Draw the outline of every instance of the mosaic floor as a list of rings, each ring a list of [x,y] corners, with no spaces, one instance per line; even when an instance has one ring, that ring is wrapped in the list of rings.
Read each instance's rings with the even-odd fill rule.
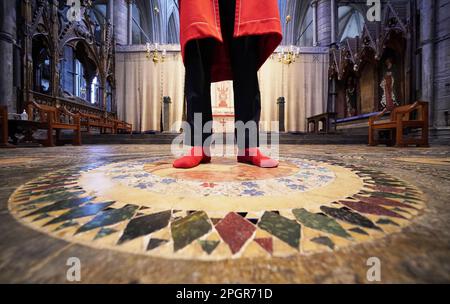
[[[0,172],[4,174],[22,171],[35,173],[16,176],[5,203],[16,224],[36,233],[47,242],[62,242],[85,252],[101,250],[130,258],[164,261],[164,265],[213,262],[218,266],[225,262],[255,264],[254,269],[244,275],[253,277],[250,282],[308,281],[306,276],[288,280],[274,276],[264,279],[256,278],[254,273],[264,262],[267,266],[302,261],[286,273],[306,270],[295,268],[305,261],[324,262],[318,269],[328,266],[324,260],[342,256],[346,259],[356,258],[368,248],[386,245],[409,230],[415,231],[430,210],[434,210],[432,192],[422,187],[423,179],[431,178],[447,185],[450,178],[450,148],[424,150],[381,148],[370,149],[362,146],[337,146],[332,154],[326,146],[304,147],[306,153],[298,153],[300,147],[286,146],[277,169],[262,169],[239,163],[230,158],[215,158],[212,163],[189,170],[173,169],[167,147],[137,146],[92,147],[58,147],[54,151],[66,149],[71,153],[63,155],[50,155],[36,149],[13,151],[18,157],[11,157],[10,153],[0,151]],[[444,265],[444,269],[450,265],[449,239],[444,238]],[[347,281],[349,273],[338,273],[330,276],[332,282],[342,280]],[[201,271],[203,265],[182,274],[188,277]],[[420,247],[424,245],[413,238],[408,245]],[[1,254],[7,261],[8,250],[1,246]],[[411,176],[413,166],[426,166],[416,168],[419,176]],[[223,282],[209,274],[209,282]],[[308,265],[308,276],[313,279],[312,266]],[[163,277],[172,277],[163,269],[159,269]],[[399,249],[389,247],[382,249],[396,253]],[[399,245],[405,255],[412,254]],[[97,272],[101,282],[107,278]],[[198,282],[203,280],[190,278],[186,281]],[[342,268],[333,268],[331,262],[329,271]],[[383,161],[390,154],[388,163]],[[0,263],[0,270],[6,265]]]
[[[420,192],[412,186],[394,177],[361,167],[293,158],[282,158],[280,168],[267,170],[237,163],[232,159],[219,159],[191,170],[178,170],[173,168],[171,158],[145,158],[108,164],[84,166],[61,170],[38,178],[19,188],[10,199],[10,210],[24,224],[53,236],[95,247],[102,247],[152,255],[165,258],[196,259],[219,259],[247,257],[284,256],[330,250],[374,239],[399,230],[410,222],[424,206]]]

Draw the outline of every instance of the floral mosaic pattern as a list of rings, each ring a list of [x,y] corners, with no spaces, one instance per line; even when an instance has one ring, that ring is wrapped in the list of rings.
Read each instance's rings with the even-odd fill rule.
[[[184,179],[168,177],[175,172],[151,173],[145,169],[148,164],[158,164],[152,167],[166,170],[168,161],[160,158],[147,159],[73,167],[48,174],[30,182],[17,189],[8,202],[10,210],[19,221],[32,228],[55,237],[97,248],[104,248],[166,258],[212,260],[260,257],[280,257],[334,250],[383,237],[389,234],[398,232],[413,221],[425,206],[421,192],[412,185],[382,172],[357,166],[346,166],[340,163],[320,163],[302,159],[282,159],[290,169],[271,172],[277,177],[261,179],[232,181],[214,181],[195,179]],[[84,174],[100,174],[116,183],[128,186],[130,191],[137,190],[166,192],[189,191],[191,198],[208,196],[212,203],[219,196],[247,197],[257,203],[261,200],[277,196],[305,193],[319,189],[332,189],[344,176],[335,173],[344,168],[361,181],[362,188],[346,198],[333,197],[333,190],[324,190],[319,194],[327,199],[324,203],[287,208],[281,203],[277,209],[249,211],[244,204],[239,211],[226,209],[219,213],[200,209],[195,210],[168,208],[163,210],[135,202],[108,199],[84,188],[80,180]],[[231,169],[237,174],[245,167]],[[278,176],[281,171],[286,176]]]
[[[171,162],[158,158],[154,158],[109,165],[101,169],[103,173],[115,182],[136,188],[164,194],[169,192],[173,194],[201,196],[249,196],[251,197],[269,195],[283,195],[287,193],[304,192],[321,187],[333,181],[335,177],[334,173],[327,168],[318,164],[309,162],[305,160],[293,159],[285,159],[289,164],[290,170],[286,170],[288,175],[281,177],[267,178],[262,180],[258,178],[258,171],[252,175],[247,173],[244,179],[240,181],[220,181],[208,182],[214,172],[220,171],[220,167],[226,166],[229,168],[239,170],[239,166],[242,166],[243,170],[250,170],[246,166],[235,163],[231,164],[205,166],[201,167],[206,169],[196,174],[192,177],[184,174],[182,179],[170,177],[178,174],[181,171],[171,168]],[[158,163],[166,168],[163,176],[153,173],[145,171],[143,167],[150,163]],[[235,172],[234,177],[239,178]]]

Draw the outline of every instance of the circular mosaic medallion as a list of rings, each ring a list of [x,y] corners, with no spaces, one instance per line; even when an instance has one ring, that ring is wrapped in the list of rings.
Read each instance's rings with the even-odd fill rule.
[[[23,223],[52,236],[98,248],[105,248],[166,258],[216,260],[232,258],[284,256],[330,251],[379,238],[402,229],[423,209],[422,193],[414,187],[398,179],[380,172],[354,166],[293,158],[281,158],[279,168],[263,169],[248,165],[236,163],[234,159],[215,159],[212,163],[188,170],[173,169],[171,159],[158,157],[92,165],[66,169],[43,176],[20,187],[10,198],[9,205],[11,212]]]

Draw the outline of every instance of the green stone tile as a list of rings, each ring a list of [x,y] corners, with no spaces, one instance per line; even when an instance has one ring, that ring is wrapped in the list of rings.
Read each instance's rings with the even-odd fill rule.
[[[173,222],[171,226],[172,237],[174,241],[174,251],[178,251],[191,243],[195,240],[201,237],[211,231],[212,227],[209,221],[206,213],[202,211],[192,213],[185,217]]]
[[[132,218],[139,206],[131,205],[127,205],[120,209],[114,209],[106,210],[100,213],[93,219],[89,222],[84,225],[77,230],[76,234],[88,231],[96,228],[103,227],[115,224]]]
[[[313,229],[325,232],[339,236],[345,238],[351,238],[351,235],[347,233],[337,221],[324,215],[312,213],[304,209],[296,209],[292,211],[297,220],[307,227]]]
[[[26,215],[26,217],[34,215],[43,213],[56,211],[78,207],[84,203],[88,202],[94,198],[92,197],[85,197],[83,198],[74,198],[58,201],[52,204],[46,206],[30,213],[30,214]]]
[[[96,204],[89,203],[77,208],[72,209],[58,217],[47,223],[45,226],[66,221],[85,217],[92,216],[98,213],[102,210],[108,207],[113,204],[115,203],[113,202],[106,202],[102,203],[94,203]]]
[[[104,227],[100,229],[94,238],[94,240],[96,240],[110,235],[118,231],[112,228]]]
[[[54,228],[54,232],[56,232],[62,230],[66,228],[72,227],[79,226],[79,223],[78,223],[74,221],[68,221],[59,226],[55,229]]]
[[[75,192],[64,192],[48,195],[31,200],[20,205],[28,205],[46,203],[50,202],[54,202],[67,199],[76,198],[77,198],[85,193],[85,191],[79,191]]]
[[[200,240],[199,243],[204,251],[208,254],[211,254],[216,248],[219,245],[220,241],[206,240]]]
[[[279,214],[272,212],[265,212],[261,219],[258,223],[258,227],[268,232],[288,244],[292,247],[298,250],[301,236],[300,230],[301,226],[295,220],[291,220],[279,215]]]
[[[312,242],[326,246],[333,250],[334,250],[335,246],[335,245],[331,239],[325,236],[320,236],[322,237],[318,237],[311,239]]]

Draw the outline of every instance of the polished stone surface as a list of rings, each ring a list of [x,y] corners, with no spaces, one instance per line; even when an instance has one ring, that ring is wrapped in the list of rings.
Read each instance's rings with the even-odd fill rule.
[[[65,282],[66,262],[69,257],[79,257],[83,266],[83,282],[159,282],[163,283],[274,282],[365,282],[366,260],[374,255],[382,261],[382,282],[449,282],[450,230],[448,206],[450,171],[448,146],[425,149],[403,149],[357,146],[282,146],[281,155],[290,162],[311,171],[319,172],[309,164],[320,163],[326,170],[323,178],[317,175],[317,181],[325,181],[321,187],[313,189],[304,178],[315,175],[298,176],[301,182],[289,178],[278,182],[302,199],[292,202],[281,199],[276,207],[265,202],[260,210],[252,203],[265,198],[270,185],[265,177],[255,184],[265,188],[264,195],[258,195],[261,190],[249,181],[243,181],[240,199],[249,203],[250,208],[225,210],[226,200],[197,209],[192,202],[185,209],[177,202],[167,202],[171,207],[165,210],[146,202],[108,198],[100,191],[93,191],[79,178],[121,163],[125,165],[143,159],[146,164],[156,158],[165,159],[169,156],[169,146],[84,146],[0,151],[0,176],[2,180],[0,196],[0,223],[3,232],[0,236],[0,282]],[[243,221],[257,228],[249,238],[246,233],[241,239],[231,225],[225,225],[227,244],[215,227],[231,212],[238,228]],[[343,186],[332,188],[342,182],[355,186],[359,178],[362,188],[350,195],[333,197]],[[145,225],[139,223],[138,218],[146,219],[170,209],[171,213],[168,227],[154,218]],[[141,179],[147,188],[132,187],[137,190],[149,191],[146,176],[131,176],[130,179]],[[161,188],[172,184],[171,178],[160,174]],[[207,184],[202,195],[207,194],[218,181]],[[128,177],[112,179],[115,183],[124,185]],[[126,242],[118,243],[129,225]],[[176,256],[174,239],[178,239],[176,249],[185,259]],[[233,255],[230,244],[240,249]],[[338,223],[345,233],[333,223]]]

